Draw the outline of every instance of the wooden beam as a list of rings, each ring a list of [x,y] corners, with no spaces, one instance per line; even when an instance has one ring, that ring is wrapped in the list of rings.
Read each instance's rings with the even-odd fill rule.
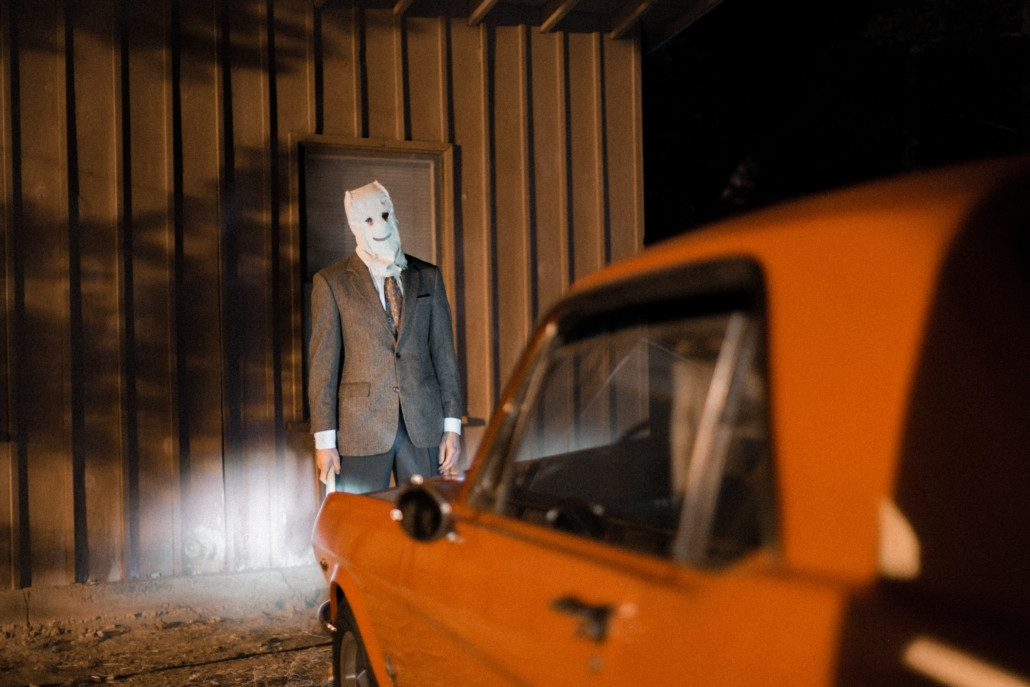
[[[544,33],[548,33],[554,31],[561,20],[579,4],[580,0],[551,0],[545,4],[542,13],[542,22],[539,30]]]
[[[499,0],[483,0],[474,6],[470,12],[468,22],[470,26],[477,26],[484,20],[486,16],[491,10],[497,4]]]
[[[410,8],[414,1],[415,0],[396,0],[396,1],[393,7],[393,15],[397,18],[402,17]]]
[[[722,0],[696,0],[686,5],[681,13],[669,21],[664,23],[661,30],[652,35],[646,37],[646,44],[643,48],[644,55],[653,51],[688,27],[720,3]]]
[[[618,12],[613,13],[610,37],[615,40],[623,38],[638,22],[643,15],[655,4],[656,0],[633,0],[619,6]]]

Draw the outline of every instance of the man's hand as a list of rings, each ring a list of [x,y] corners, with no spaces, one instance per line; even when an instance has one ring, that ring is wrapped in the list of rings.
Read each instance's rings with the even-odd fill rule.
[[[316,462],[319,474],[319,478],[322,483],[328,485],[332,475],[333,480],[340,471],[340,457],[337,448],[327,448],[325,449],[316,449]]]
[[[457,471],[458,459],[461,453],[460,440],[460,435],[453,432],[444,432],[439,449],[439,466],[441,475],[454,475]]]

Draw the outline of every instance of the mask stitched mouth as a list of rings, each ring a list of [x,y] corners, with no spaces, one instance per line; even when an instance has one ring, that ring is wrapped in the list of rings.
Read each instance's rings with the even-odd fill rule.
[[[374,241],[380,242],[385,241],[390,238],[391,234],[388,233],[386,236],[379,238],[381,237],[372,237]]]

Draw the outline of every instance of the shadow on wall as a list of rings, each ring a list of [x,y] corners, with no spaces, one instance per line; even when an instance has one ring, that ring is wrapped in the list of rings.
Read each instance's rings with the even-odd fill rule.
[[[23,188],[8,211],[10,307],[4,313],[9,355],[3,366],[0,420],[9,439],[10,480],[0,479],[0,501],[14,518],[0,521],[0,550],[13,552],[12,586],[63,584],[71,555],[79,582],[301,565],[310,562],[309,536],[318,500],[306,433],[286,431],[290,400],[282,388],[301,368],[293,324],[297,319],[285,262],[296,258],[280,254],[277,222],[269,223],[262,193],[269,173],[259,166],[264,151],[243,151],[248,166],[235,169],[232,186],[212,180],[203,194],[170,194],[126,209],[126,215],[97,218],[70,205],[31,202]],[[51,168],[47,173],[58,179],[67,171]]]

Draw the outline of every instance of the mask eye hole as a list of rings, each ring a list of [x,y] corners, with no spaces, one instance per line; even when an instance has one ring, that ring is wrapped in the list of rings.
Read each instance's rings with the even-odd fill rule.
[[[373,224],[373,219],[370,217],[369,217],[365,220],[367,225],[372,226]]]
[[[384,221],[388,221],[389,219],[389,212],[383,212],[382,214],[382,218]]]

